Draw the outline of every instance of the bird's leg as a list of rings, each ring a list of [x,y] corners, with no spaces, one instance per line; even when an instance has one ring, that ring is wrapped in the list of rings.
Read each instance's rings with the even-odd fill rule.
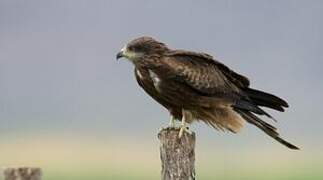
[[[158,130],[161,131],[167,129],[171,128],[170,129],[176,128],[175,129],[179,128],[177,127],[176,126],[176,121],[175,117],[171,114],[170,115],[170,120],[168,126],[164,127],[162,127]]]
[[[182,117],[179,133],[179,135],[178,135],[180,139],[182,137],[184,132],[189,133],[187,134],[192,134],[192,132],[188,129],[187,124],[186,122],[192,120],[192,114],[190,112],[183,109],[182,112]]]
[[[175,117],[172,115],[170,115],[169,127],[174,128],[175,128]]]

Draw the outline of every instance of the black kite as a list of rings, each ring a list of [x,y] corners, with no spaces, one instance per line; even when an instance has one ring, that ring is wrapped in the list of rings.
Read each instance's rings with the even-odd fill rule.
[[[283,112],[288,106],[287,102],[277,96],[251,88],[248,78],[245,77],[233,71],[223,64],[207,54],[181,50],[174,50],[170,49],[164,44],[155,40],[150,37],[140,37],[129,42],[117,55],[117,59],[124,57],[130,60],[135,65],[135,76],[140,86],[154,99],[168,110],[171,116],[170,126],[174,126],[174,119],[181,120],[179,136],[181,137],[184,131],[189,132],[186,123],[191,123],[194,121],[201,121],[219,130],[227,130],[236,133],[242,128],[244,121],[252,124],[259,128],[268,135],[289,148],[294,149],[298,148],[280,137],[275,127],[262,120],[257,116],[262,115],[272,118],[268,113],[264,111],[261,107],[266,107]]]

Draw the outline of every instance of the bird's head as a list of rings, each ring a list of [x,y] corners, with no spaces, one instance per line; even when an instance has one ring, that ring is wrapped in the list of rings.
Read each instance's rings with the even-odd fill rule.
[[[157,56],[161,56],[164,53],[168,51],[168,49],[166,45],[150,37],[140,37],[133,40],[126,44],[118,53],[116,57],[118,59],[124,57],[128,59],[133,62],[143,59],[143,57]]]

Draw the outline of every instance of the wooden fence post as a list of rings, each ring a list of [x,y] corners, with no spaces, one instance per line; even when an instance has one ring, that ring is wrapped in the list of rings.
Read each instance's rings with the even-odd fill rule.
[[[185,132],[181,138],[178,137],[179,130],[174,128],[165,128],[158,133],[158,137],[160,141],[160,155],[162,163],[161,180],[195,180],[195,149],[194,151],[195,145],[195,133],[189,134]]]
[[[7,168],[3,170],[3,172],[4,180],[41,180],[41,169],[39,168],[19,167],[21,168]]]

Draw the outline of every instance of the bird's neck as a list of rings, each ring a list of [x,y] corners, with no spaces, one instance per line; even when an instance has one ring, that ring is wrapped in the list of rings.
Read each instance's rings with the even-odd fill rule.
[[[156,55],[153,55],[149,56],[145,56],[135,61],[132,61],[135,66],[135,67],[139,67],[143,68],[152,69],[156,68],[160,63],[161,59],[161,56]]]

